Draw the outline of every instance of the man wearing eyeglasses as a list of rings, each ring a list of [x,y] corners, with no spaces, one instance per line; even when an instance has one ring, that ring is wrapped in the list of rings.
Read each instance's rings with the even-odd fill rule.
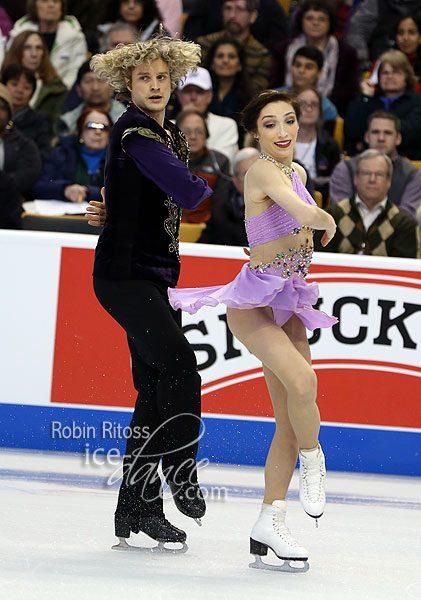
[[[355,194],[330,207],[328,211],[333,217],[337,225],[337,232],[329,251],[334,252],[369,255],[416,258],[417,254],[416,221],[411,217],[401,210],[388,199],[388,193],[391,183],[393,167],[392,162],[389,157],[378,150],[368,149],[356,158],[356,168],[354,176]],[[323,251],[320,241],[320,236],[315,235],[315,250]]]
[[[379,110],[371,114],[368,119],[367,130],[363,139],[370,149],[380,150],[390,158],[393,164],[393,173],[388,196],[391,202],[415,218],[418,209],[421,205],[421,171],[403,156],[399,154],[399,149],[402,138],[400,120],[392,111]],[[339,162],[334,169],[330,178],[329,187],[330,202],[333,204],[352,195],[356,191],[353,182],[356,165],[356,156]]]

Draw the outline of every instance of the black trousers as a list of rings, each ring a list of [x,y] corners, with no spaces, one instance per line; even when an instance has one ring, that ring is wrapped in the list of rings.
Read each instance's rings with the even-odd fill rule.
[[[135,280],[113,281],[94,277],[94,291],[102,306],[126,331],[131,355],[134,386],[138,393],[130,428],[123,465],[123,479],[119,493],[116,515],[133,519],[154,514],[163,514],[161,481],[157,471],[161,457],[163,473],[166,479],[178,483],[197,481],[196,464],[201,408],[201,382],[194,353],[181,329],[181,313],[173,310],[168,301],[166,286],[148,281]]]

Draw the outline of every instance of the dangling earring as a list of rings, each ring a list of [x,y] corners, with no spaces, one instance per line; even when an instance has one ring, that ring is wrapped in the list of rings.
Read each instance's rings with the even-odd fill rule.
[[[82,144],[84,143],[84,139],[82,137],[79,139],[79,143]]]

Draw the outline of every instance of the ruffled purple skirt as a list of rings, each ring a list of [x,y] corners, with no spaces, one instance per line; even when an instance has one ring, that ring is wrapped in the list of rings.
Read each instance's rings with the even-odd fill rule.
[[[297,315],[309,330],[333,326],[338,320],[319,310],[312,308],[318,298],[319,292],[318,285],[314,282],[309,284],[301,277],[295,274],[288,278],[283,278],[275,268],[265,272],[250,269],[248,264],[244,264],[242,268],[234,280],[225,285],[196,288],[185,288],[177,289],[169,288],[168,293],[171,306],[175,309],[180,309],[194,315],[202,306],[216,306],[221,303],[229,307],[241,309],[249,309],[268,306],[273,309],[275,322],[280,326],[286,323],[293,314]]]

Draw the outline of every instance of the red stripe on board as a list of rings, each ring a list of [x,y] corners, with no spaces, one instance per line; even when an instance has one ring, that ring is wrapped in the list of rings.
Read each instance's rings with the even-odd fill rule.
[[[243,377],[249,375],[260,372],[262,373],[262,367],[257,368],[245,371],[235,373],[225,377],[211,381],[202,385],[200,389],[205,389],[212,386],[234,379],[238,379],[239,377]]]
[[[316,359],[311,361],[313,365],[324,364],[340,364],[370,365],[381,366],[387,368],[398,368],[402,369],[413,370],[417,372],[421,372],[421,367],[411,365],[396,363],[379,361],[352,359]]]
[[[310,271],[310,275],[312,272],[329,273],[353,273],[364,274],[387,275],[398,276],[406,278],[410,278],[421,279],[421,271],[409,271],[362,267],[349,267],[341,265],[320,265],[312,263]]]
[[[186,287],[206,287],[214,285],[223,285],[233,280],[241,269],[246,260],[209,257],[182,256],[180,280],[179,281],[177,287],[181,288]]]
[[[356,369],[323,369],[318,372],[318,403],[322,420],[326,422],[354,423],[378,426],[389,426],[417,428],[421,427],[421,379],[414,382],[413,376],[386,372],[367,371]],[[202,409],[204,413],[229,414],[243,416],[273,417],[273,412],[263,375],[262,377],[227,386],[204,395],[202,399]]]
[[[331,282],[336,283],[340,282],[349,283],[362,283],[379,284],[392,286],[396,286],[408,288],[409,287],[419,289],[421,289],[421,283],[419,284],[411,282],[402,282],[389,280],[385,280],[367,279],[355,277],[351,278],[344,278],[340,276],[332,277],[324,278],[320,280],[315,279],[317,281],[325,283]],[[314,278],[309,275],[307,278],[308,281]]]

